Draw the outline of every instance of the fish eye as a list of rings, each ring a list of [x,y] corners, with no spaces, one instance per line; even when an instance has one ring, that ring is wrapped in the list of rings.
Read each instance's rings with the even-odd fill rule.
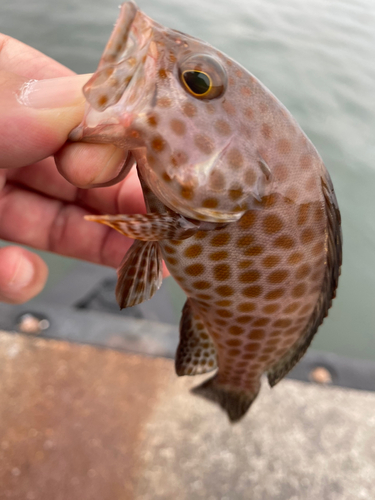
[[[182,78],[183,82],[188,89],[194,96],[199,97],[203,97],[209,93],[212,88],[212,80],[208,74],[200,71],[194,70],[185,70],[182,74]]]
[[[193,96],[198,99],[203,99],[210,100],[220,97],[225,91],[227,82],[226,73],[218,61],[209,56],[192,56],[184,61],[179,67],[179,73],[180,81],[184,89]]]

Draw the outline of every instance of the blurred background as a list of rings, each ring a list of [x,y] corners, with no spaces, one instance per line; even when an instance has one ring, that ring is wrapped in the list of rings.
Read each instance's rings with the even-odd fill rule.
[[[375,216],[375,143],[374,139],[375,113],[374,85],[375,77],[375,4],[370,0],[231,0],[189,0],[141,0],[137,3],[148,15],[161,23],[205,40],[235,59],[262,81],[292,113],[320,152],[333,180],[342,215],[344,240],[344,262],[337,298],[313,343],[313,349],[364,359],[375,360],[375,306]],[[57,2],[53,0],[14,0],[10,2],[2,0],[0,4],[0,30],[49,55],[78,73],[94,72],[118,14],[118,0],[64,0]],[[151,303],[152,319],[177,324],[185,297],[171,277],[165,281],[156,309]],[[43,254],[50,268],[50,277],[46,288],[39,298],[48,297],[52,289],[68,274],[77,272],[79,262],[49,254]],[[112,312],[118,313],[113,292],[115,274],[108,274],[99,294]],[[141,315],[138,310],[129,314]]]

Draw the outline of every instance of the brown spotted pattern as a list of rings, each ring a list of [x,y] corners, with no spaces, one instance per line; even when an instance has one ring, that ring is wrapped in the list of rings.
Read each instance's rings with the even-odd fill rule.
[[[169,213],[163,214],[150,213],[144,214],[105,216],[85,216],[86,220],[97,222],[111,227],[126,236],[137,240],[148,241],[158,241],[163,239],[167,240],[173,237],[183,239],[190,236],[196,232],[194,224],[190,223],[178,215]]]
[[[236,63],[208,45],[204,44],[204,53],[220,62],[227,79],[226,90],[222,97],[210,100],[198,100],[188,93],[177,77],[179,61],[198,55],[202,50],[201,42],[188,36],[173,32],[159,25],[137,10],[125,7],[114,33],[99,66],[101,72],[93,77],[85,87],[85,94],[94,109],[106,109],[110,104],[119,100],[126,106],[126,119],[121,114],[121,105],[113,109],[113,113],[120,122],[124,121],[124,131],[121,135],[111,129],[111,117],[107,110],[98,126],[101,136],[95,136],[95,129],[89,127],[90,108],[79,130],[81,140],[87,134],[91,140],[103,141],[107,119],[112,141],[131,150],[145,144],[148,157],[138,158],[138,165],[144,177],[160,200],[171,209],[190,218],[215,222],[236,221],[248,210],[258,207],[260,201],[274,191],[302,206],[320,199],[318,178],[322,167],[319,157],[294,120],[272,95],[249,73],[238,67]],[[130,30],[141,49],[122,61],[129,25],[128,16],[135,16]],[[291,244],[284,234],[274,245],[283,248]],[[277,221],[273,227],[272,221],[265,221],[265,230],[277,231]],[[302,237],[307,240],[314,237],[308,230]],[[103,79],[104,69],[108,74],[108,79]]]
[[[180,342],[176,354],[176,373],[179,375],[195,375],[209,372],[217,368],[216,350],[213,342],[204,324],[201,320],[199,315],[193,309],[190,302],[188,300],[183,310],[180,327]]]
[[[171,274],[185,277],[179,283],[190,298],[193,309],[199,316],[212,338],[217,350],[220,381],[249,391],[259,387],[260,376],[276,363],[284,353],[296,343],[304,331],[320,294],[325,268],[324,260],[317,261],[314,251],[318,245],[324,246],[325,237],[325,220],[313,216],[322,208],[319,202],[302,205],[292,204],[280,195],[271,207],[246,213],[238,222],[222,229],[210,232],[199,232],[194,236],[183,241],[161,243],[162,251]],[[289,245],[279,246],[280,237],[291,240]],[[304,237],[307,232],[315,235],[311,240]]]
[[[131,152],[140,173],[148,211],[154,212],[145,216],[109,216],[95,219],[145,243],[138,242],[121,268],[119,288],[126,297],[128,288],[140,299],[144,290],[156,289],[139,281],[161,267],[157,263],[149,264],[147,260],[160,248],[170,272],[189,297],[181,325],[181,340],[176,367],[183,374],[207,372],[207,360],[215,349],[218,368],[217,376],[201,386],[201,394],[220,403],[233,421],[245,413],[258,391],[261,375],[267,371],[273,385],[298,361],[330,306],[335,293],[341,261],[340,215],[329,176],[317,152],[290,114],[256,78],[235,62],[206,43],[161,26],[145,15],[131,2],[122,6],[119,20],[102,56],[98,70],[83,90],[89,103],[82,124],[71,133],[70,139],[94,142],[111,142]],[[224,91],[212,99],[197,99],[180,80],[179,69],[193,57]],[[197,221],[212,224],[198,231]],[[186,222],[193,224],[192,233],[186,232]],[[150,192],[159,201],[152,206]],[[134,46],[128,46],[129,33]],[[201,343],[211,345],[202,350]],[[153,238],[160,243],[149,243]]]

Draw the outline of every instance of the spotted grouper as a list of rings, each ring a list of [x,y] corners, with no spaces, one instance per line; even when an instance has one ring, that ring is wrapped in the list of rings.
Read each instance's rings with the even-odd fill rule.
[[[337,286],[341,263],[342,241],[339,210],[330,177],[317,151],[285,107],[249,72],[230,58],[203,41],[160,25],[141,12],[132,1],[122,4],[120,15],[95,73],[83,89],[87,102],[84,120],[71,134],[70,140],[114,144],[128,151],[125,172],[136,164],[146,204],[147,214],[88,216],[92,220],[106,224],[135,240],[119,268],[116,294],[120,307],[129,307],[150,298],[162,284],[162,259],[187,296],[180,324],[180,339],[175,363],[177,375],[196,375],[216,370],[216,374],[192,391],[220,404],[233,422],[239,420],[247,411],[259,392],[262,374],[266,373],[271,387],[284,377],[303,355],[331,305]]]

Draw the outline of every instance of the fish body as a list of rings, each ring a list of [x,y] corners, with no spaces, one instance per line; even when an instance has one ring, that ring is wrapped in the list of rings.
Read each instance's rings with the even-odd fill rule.
[[[128,150],[137,167],[146,203],[148,214],[95,216],[89,218],[108,225],[135,239],[118,272],[117,298],[122,308],[147,300],[159,288],[162,278],[162,259],[187,296],[180,325],[180,342],[176,355],[177,375],[193,375],[217,370],[215,375],[193,391],[220,404],[233,422],[244,415],[259,392],[261,376],[266,372],[271,385],[276,384],[301,358],[327,313],[335,294],[340,270],[342,241],[339,209],[329,175],[318,153],[288,111],[253,75],[227,56],[202,41],[159,25],[140,11],[132,1],[121,6],[121,13],[95,74],[83,89],[88,102],[83,123],[71,132],[71,139],[92,142],[110,142]]]

